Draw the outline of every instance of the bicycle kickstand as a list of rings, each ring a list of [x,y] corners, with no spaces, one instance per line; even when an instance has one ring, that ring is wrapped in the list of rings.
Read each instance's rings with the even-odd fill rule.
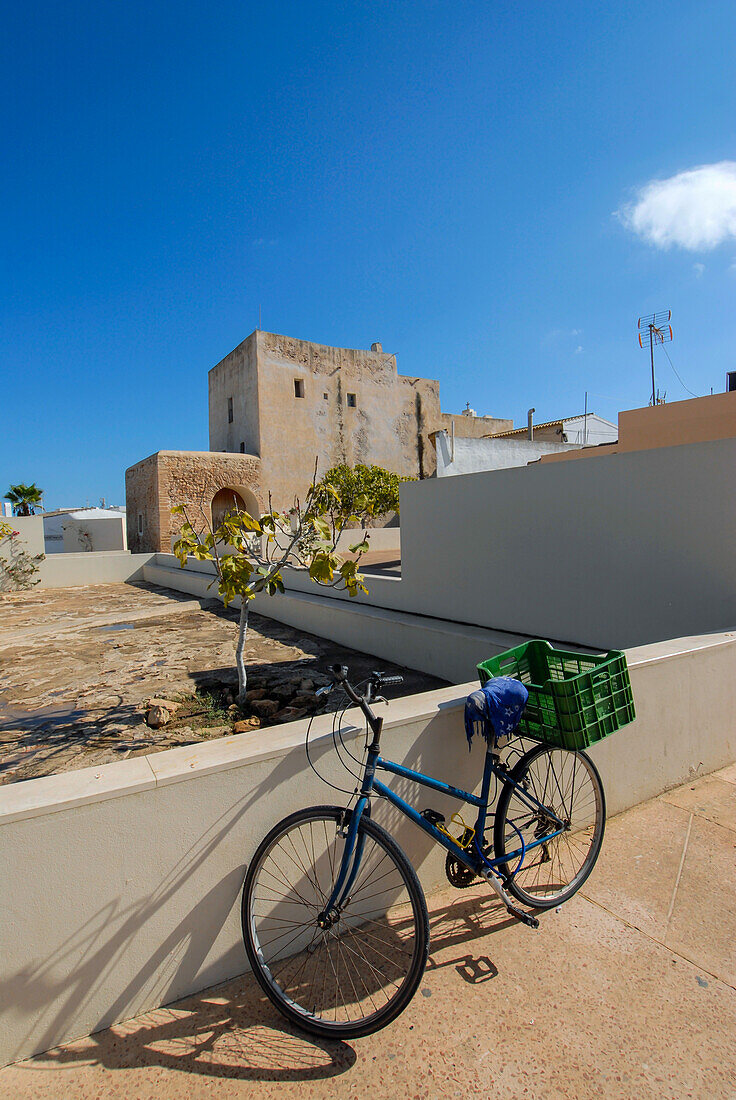
[[[511,900],[493,871],[489,869],[485,869],[481,874],[497,894],[505,906],[507,912],[529,927],[535,929],[539,929],[539,920],[532,915],[516,907]]]

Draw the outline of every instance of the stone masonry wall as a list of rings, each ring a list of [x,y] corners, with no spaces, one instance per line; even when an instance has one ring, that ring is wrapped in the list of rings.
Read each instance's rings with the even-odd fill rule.
[[[126,494],[127,536],[128,548],[132,553],[151,552],[161,549],[160,538],[158,476],[158,455],[157,452],[126,470],[125,479]],[[139,533],[139,516],[142,516],[142,531]]]
[[[210,447],[235,449],[234,440],[250,440],[257,420],[263,488],[272,492],[275,506],[282,508],[292,505],[295,496],[304,497],[317,463],[319,477],[338,462],[376,464],[406,476],[425,477],[434,473],[435,455],[428,434],[440,424],[439,383],[430,379],[399,376],[395,357],[375,347],[370,351],[336,348],[258,330],[210,372]],[[234,420],[228,424],[228,406],[231,401]],[[257,419],[252,411],[252,401],[258,401]]]
[[[128,532],[130,549],[135,552],[170,552],[172,536],[177,536],[184,521],[182,515],[171,515],[171,508],[178,503],[187,505],[190,518],[195,527],[211,521],[211,501],[218,489],[231,488],[240,494],[249,510],[262,511],[263,499],[260,483],[260,461],[256,456],[210,452],[161,451],[126,471],[126,502],[128,510]],[[137,515],[144,514],[144,530],[141,537],[137,532]]]

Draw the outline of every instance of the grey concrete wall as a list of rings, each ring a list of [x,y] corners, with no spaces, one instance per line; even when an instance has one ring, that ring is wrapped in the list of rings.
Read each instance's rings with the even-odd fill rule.
[[[465,439],[455,436],[454,445],[448,433],[443,432],[436,435],[437,467],[437,477],[456,475],[523,466],[536,461],[543,455],[575,449],[575,445],[531,440],[514,437],[498,439]]]
[[[155,554],[147,553],[132,554],[128,551],[102,551],[94,553],[73,553],[55,554],[49,557],[39,565],[41,579],[39,588],[58,588],[98,584],[121,583],[133,580],[143,580],[143,567],[155,558]]]
[[[402,605],[422,614],[535,636],[560,638],[601,648],[618,647],[736,627],[736,504],[731,486],[736,462],[736,438],[604,457],[592,462],[562,462],[405,484],[401,489]]]
[[[3,884],[3,919],[0,923],[0,1064],[19,1059],[168,1002],[246,970],[239,920],[239,900],[246,864],[269,827],[297,807],[333,801],[333,793],[305,766],[303,721],[268,730],[268,737],[246,734],[121,762],[0,787],[0,880]],[[683,641],[628,654],[638,715],[636,722],[594,748],[612,814],[693,776],[724,766],[736,756],[733,717],[736,706],[736,642],[731,637]],[[470,789],[477,788],[482,767],[481,746],[468,753],[462,721],[463,700],[474,683],[395,701],[386,712],[383,746],[392,758]],[[379,802],[375,812],[405,848],[430,894],[443,882],[443,854],[419,830]],[[329,733],[331,716],[315,720],[315,760],[331,779],[340,779]],[[433,794],[432,806],[449,813],[458,805]]]

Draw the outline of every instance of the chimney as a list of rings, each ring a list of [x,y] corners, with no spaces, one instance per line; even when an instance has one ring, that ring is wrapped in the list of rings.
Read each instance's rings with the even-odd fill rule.
[[[382,344],[379,342],[374,342],[371,346],[371,352],[382,354],[383,352]]]
[[[535,412],[535,408],[530,408],[528,411],[528,439],[532,442],[534,437],[533,420],[533,416]]]

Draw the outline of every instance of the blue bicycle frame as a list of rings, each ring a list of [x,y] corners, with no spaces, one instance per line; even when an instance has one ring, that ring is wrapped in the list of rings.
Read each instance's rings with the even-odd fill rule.
[[[325,915],[345,905],[357,876],[363,854],[364,834],[359,834],[359,824],[364,813],[370,813],[370,797],[374,792],[388,801],[451,854],[459,862],[491,883],[508,906],[512,907],[502,888],[521,867],[527,852],[550,841],[565,831],[565,824],[546,806],[513,780],[491,748],[487,748],[480,796],[380,757],[379,748],[382,719],[376,719],[373,742],[369,747],[357,803],[350,816],[340,870],[331,895],[324,910]],[[489,860],[482,850],[489,807],[488,802],[492,775],[514,787],[518,798],[533,811],[541,810],[553,828],[543,836],[526,844],[519,833],[522,847]],[[439,828],[376,777],[378,768],[476,807],[478,811],[472,847],[463,848],[447,833]],[[508,864],[518,860],[517,866],[509,873]],[[505,875],[497,871],[503,864],[507,867]]]

